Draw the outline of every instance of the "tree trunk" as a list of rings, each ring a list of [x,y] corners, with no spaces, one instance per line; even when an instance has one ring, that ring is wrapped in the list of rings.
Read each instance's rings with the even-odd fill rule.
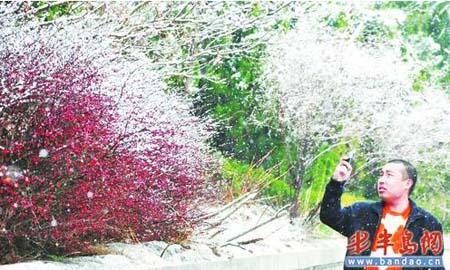
[[[291,220],[299,216],[299,209],[300,205],[299,198],[301,191],[303,183],[305,171],[306,171],[305,165],[305,158],[307,151],[307,147],[308,143],[306,139],[305,139],[303,140],[302,140],[300,151],[297,151],[297,161],[296,159],[297,165],[296,163],[297,167],[296,173],[295,180],[293,184],[294,190],[294,196],[291,203],[292,207],[290,209],[290,218]]]
[[[296,178],[294,183],[294,187],[295,191],[294,196],[292,199],[292,206],[290,209],[290,216],[291,220],[299,216],[299,207],[300,205],[299,198],[302,187],[304,177],[303,172],[303,164],[300,164],[301,167]]]

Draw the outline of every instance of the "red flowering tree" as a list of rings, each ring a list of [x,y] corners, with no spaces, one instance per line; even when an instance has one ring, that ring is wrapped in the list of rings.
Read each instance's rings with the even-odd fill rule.
[[[127,239],[141,241],[157,239],[172,239],[184,237],[192,225],[193,210],[204,190],[204,170],[209,164],[202,156],[200,147],[172,138],[184,135],[172,124],[163,125],[157,111],[147,111],[142,115],[122,112],[116,100],[102,89],[105,75],[89,61],[79,58],[76,49],[70,54],[64,54],[37,43],[27,44],[26,50],[2,48],[0,52],[0,218],[0,264],[51,253],[87,252],[92,244]],[[192,156],[198,155],[201,160],[187,161],[179,153],[188,153]],[[196,125],[195,118],[186,118],[184,126]],[[140,96],[123,96],[119,98],[133,101]]]

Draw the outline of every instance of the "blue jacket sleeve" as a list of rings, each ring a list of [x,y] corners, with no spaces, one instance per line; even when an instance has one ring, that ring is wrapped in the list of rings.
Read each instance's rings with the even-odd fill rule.
[[[352,224],[351,222],[352,210],[351,206],[342,208],[341,205],[341,198],[344,188],[344,182],[339,182],[331,179],[326,188],[325,193],[322,200],[320,210],[320,221],[327,225],[336,231],[347,237],[351,236],[352,230]]]
[[[443,255],[445,247],[444,246],[443,234],[442,225],[436,220],[435,219],[433,223],[432,221],[432,230],[440,232],[440,233],[442,237],[441,238],[442,248],[439,254],[435,255],[437,256],[441,256],[443,261]],[[443,266],[441,267],[436,267],[430,268],[433,270],[445,270],[445,267]],[[428,250],[427,254],[425,255],[430,256],[434,256],[434,255],[431,250]]]

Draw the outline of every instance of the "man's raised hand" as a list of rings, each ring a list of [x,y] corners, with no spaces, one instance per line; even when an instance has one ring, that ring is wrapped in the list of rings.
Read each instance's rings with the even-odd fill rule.
[[[332,179],[336,181],[341,182],[349,180],[352,172],[352,167],[350,163],[346,161],[349,158],[346,156],[342,156],[340,160],[340,162],[337,166],[335,171],[332,177]]]

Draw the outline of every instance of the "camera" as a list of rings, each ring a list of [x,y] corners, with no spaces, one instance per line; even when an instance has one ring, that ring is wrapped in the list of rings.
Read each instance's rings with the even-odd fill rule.
[[[354,164],[354,155],[355,155],[354,151],[349,152],[346,156],[348,157],[345,159],[344,160],[349,163],[350,163],[353,168]]]

